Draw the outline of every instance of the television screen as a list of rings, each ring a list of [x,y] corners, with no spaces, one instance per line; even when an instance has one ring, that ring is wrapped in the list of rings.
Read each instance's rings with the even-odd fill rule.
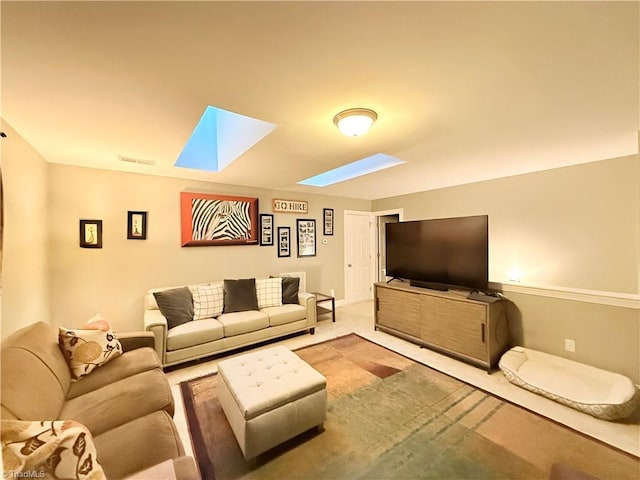
[[[451,286],[474,290],[486,290],[488,286],[488,215],[391,223],[386,225],[386,276],[412,280],[412,284],[433,288],[445,289]]]

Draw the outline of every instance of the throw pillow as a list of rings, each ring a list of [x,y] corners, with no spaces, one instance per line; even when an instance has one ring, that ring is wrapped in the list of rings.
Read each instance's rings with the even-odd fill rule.
[[[258,305],[256,289],[256,283],[254,278],[242,279],[224,280],[224,312],[227,313],[252,310],[258,310]]]
[[[183,287],[156,292],[153,294],[161,312],[167,318],[168,328],[170,329],[187,322],[193,320],[194,312],[194,308],[192,296],[189,287]]]
[[[267,279],[260,279],[256,280],[256,288],[258,304],[259,309],[267,307],[279,306],[282,305],[282,278],[269,278]]]
[[[299,300],[298,298],[300,278],[298,277],[282,277],[282,304],[298,304]]]
[[[88,480],[106,480],[106,476],[96,457],[96,449],[90,432],[85,426],[73,420],[57,421],[27,421],[2,419],[1,424],[2,455],[5,478],[44,478]]]
[[[96,368],[106,363],[112,359],[122,354],[122,347],[112,330],[108,322],[98,315],[88,321],[83,329],[67,329],[59,326],[59,343],[68,362],[74,381],[90,373]]]
[[[223,286],[219,284],[218,285],[194,286],[189,286],[193,299],[193,306],[194,310],[193,315],[193,320],[198,320],[216,317],[223,313],[224,299],[224,295]]]

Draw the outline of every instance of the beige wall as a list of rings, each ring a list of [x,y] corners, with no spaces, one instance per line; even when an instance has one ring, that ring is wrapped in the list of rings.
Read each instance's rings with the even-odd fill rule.
[[[489,214],[490,252],[490,280],[494,282],[508,282],[510,270],[516,269],[520,272],[521,282],[526,285],[553,286],[638,294],[638,276],[640,232],[640,161],[638,155],[471,184],[378,200],[374,201],[374,211],[404,207],[404,220],[483,214]]]
[[[370,211],[371,201],[286,192],[236,186],[51,164],[49,168],[49,235],[51,303],[52,322],[57,324],[78,325],[97,312],[102,313],[118,329],[142,329],[143,297],[148,288],[244,277],[258,277],[286,271],[307,271],[307,289],[328,292],[333,288],[339,298],[343,295],[343,239],[342,210],[347,209]],[[189,191],[259,197],[260,213],[272,213],[271,203],[274,198],[308,200],[309,215],[275,214],[275,226],[290,226],[292,235],[292,257],[278,259],[276,247],[245,246],[181,247],[179,197],[180,191]],[[316,218],[317,233],[317,257],[297,258],[295,247],[295,218]],[[101,219],[103,223],[103,249],[85,249],[78,246],[78,219]],[[148,211],[148,240],[126,240],[127,210]],[[335,208],[336,223],[334,235],[326,237],[327,244],[322,243],[322,208]]]
[[[2,315],[1,336],[4,338],[21,327],[38,321],[49,321],[47,234],[47,164],[42,157],[21,138],[6,122],[2,122],[2,130],[8,135],[1,142],[3,180],[4,184],[4,219],[2,271]]]
[[[490,279],[495,282],[507,281],[509,268],[519,267],[523,284],[609,291],[637,295],[639,278],[640,212],[640,157],[629,157],[380,200],[373,202],[325,196],[301,194],[48,164],[6,124],[2,127],[9,135],[2,143],[5,206],[5,230],[3,269],[2,338],[21,326],[40,320],[76,326],[98,311],[110,319],[117,329],[141,328],[142,296],[149,287],[307,270],[309,290],[336,291],[337,297],[343,297],[343,210],[404,209],[405,220],[488,213],[490,217]],[[184,190],[260,197],[261,213],[271,213],[271,198],[287,198],[309,200],[310,213],[307,218],[315,218],[320,233],[322,208],[335,208],[336,231],[325,246],[319,232],[316,258],[280,258],[274,246],[180,247],[179,193]],[[640,310],[618,307],[511,292],[511,326],[515,342],[623,373],[640,382]],[[78,248],[78,221],[82,218],[104,220],[104,249],[96,250]],[[149,211],[148,239],[144,241],[126,240],[126,210]],[[291,226],[294,239],[296,215],[276,214],[275,224]],[[577,353],[568,355],[563,349],[564,337],[576,340]]]
[[[513,302],[509,308],[509,324],[513,342],[534,349],[565,357],[577,361],[620,373],[633,379],[635,383],[640,383],[640,310],[636,309],[524,294],[513,292],[506,292],[507,297]],[[576,344],[576,353],[564,352],[564,338],[574,339]]]
[[[522,285],[609,292],[638,296],[640,225],[640,156],[627,157],[373,201],[373,210],[379,211],[397,208],[404,208],[404,220],[483,214],[489,214],[490,248],[490,280],[495,283],[508,282],[510,269],[519,269]],[[640,310],[518,293],[506,292],[514,303],[510,320],[514,342],[623,373],[638,381],[640,377]],[[576,339],[576,354],[564,352],[564,338]]]

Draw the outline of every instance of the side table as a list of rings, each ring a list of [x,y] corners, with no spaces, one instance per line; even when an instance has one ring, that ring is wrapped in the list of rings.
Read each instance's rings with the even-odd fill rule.
[[[327,313],[331,312],[332,316],[332,321],[335,322],[335,297],[318,292],[312,292],[316,297],[316,310],[318,315]],[[325,302],[331,301],[331,310],[318,304]]]

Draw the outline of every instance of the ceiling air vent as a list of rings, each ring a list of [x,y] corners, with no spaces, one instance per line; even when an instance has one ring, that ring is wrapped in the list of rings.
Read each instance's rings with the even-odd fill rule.
[[[128,157],[120,156],[118,157],[120,161],[128,163],[132,163],[144,165],[155,165],[156,161],[152,160],[138,159]]]

